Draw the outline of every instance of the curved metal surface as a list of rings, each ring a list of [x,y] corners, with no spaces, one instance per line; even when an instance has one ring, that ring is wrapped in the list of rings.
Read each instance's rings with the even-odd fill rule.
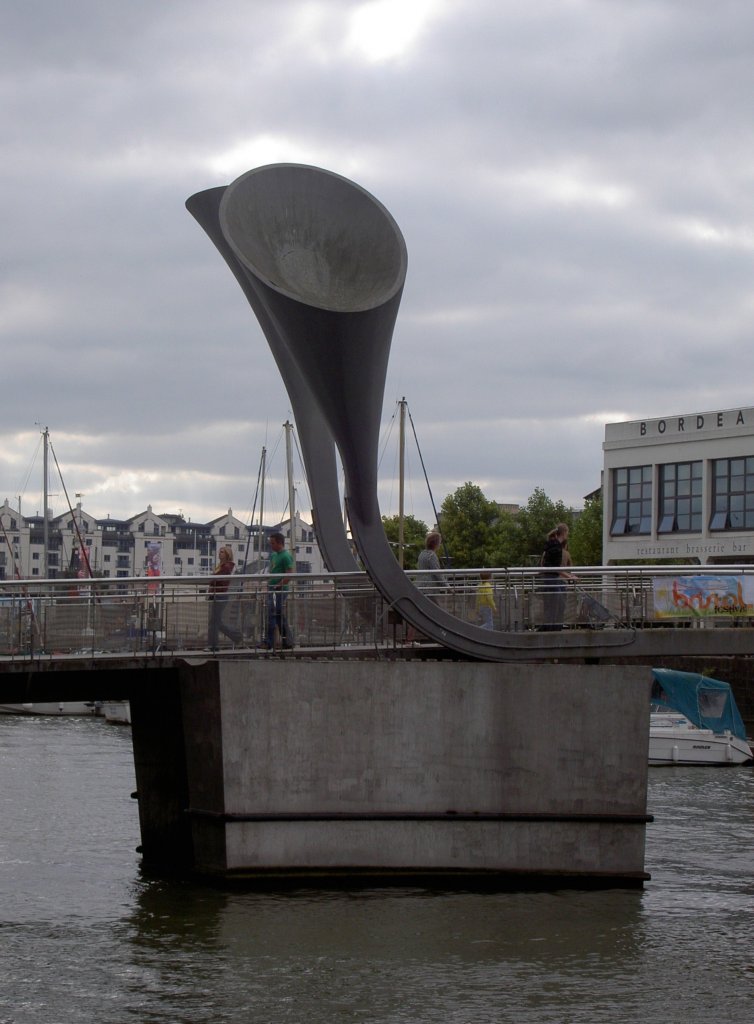
[[[377,472],[379,431],[389,350],[407,268],[407,252],[401,232],[391,215],[373,196],[349,180],[312,166],[284,164],[266,166],[247,172],[226,189],[220,201],[219,226],[237,261],[254,282],[253,288],[280,343],[306,383],[340,452],[345,474],[349,520],[358,551],[372,581],[392,607],[426,636],[469,657],[492,661],[505,660],[515,650],[543,651],[585,646],[584,636],[508,633],[485,630],[450,615],[420,593],[400,568],[384,534],[377,497]],[[616,635],[614,641],[602,635],[595,648],[625,645],[628,637]]]
[[[358,569],[344,526],[340,498],[335,445],[326,422],[308,386],[288,352],[257,291],[256,280],[237,259],[220,228],[219,209],[226,187],[222,186],[197,193],[186,200],[186,207],[212,241],[233,273],[252,308],[266,337],[289,396],[297,426],[312,501],[315,530],[325,565],[331,572],[350,572]]]

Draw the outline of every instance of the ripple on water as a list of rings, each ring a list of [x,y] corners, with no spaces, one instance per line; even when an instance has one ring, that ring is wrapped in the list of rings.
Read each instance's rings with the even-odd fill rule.
[[[650,769],[647,867],[653,878],[643,891],[431,894],[419,889],[258,894],[150,879],[140,873],[137,854],[138,827],[129,732],[92,720],[0,720],[0,808],[3,824],[0,834],[0,1024],[75,1024],[93,1021],[103,1024],[294,1022],[312,1024],[363,1021],[372,1024],[446,1024],[509,1021],[524,1024],[619,1024],[672,1019],[689,1024],[715,1019],[737,1024],[751,1019],[752,978],[746,928],[752,914],[753,774],[750,769]]]

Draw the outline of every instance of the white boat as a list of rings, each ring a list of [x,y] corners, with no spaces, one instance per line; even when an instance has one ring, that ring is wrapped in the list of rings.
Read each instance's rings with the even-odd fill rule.
[[[0,714],[59,716],[88,716],[100,714],[100,706],[98,702],[89,701],[87,702],[43,702],[12,704],[0,704]]]
[[[722,765],[747,763],[754,758],[751,748],[746,740],[735,736],[728,730],[716,733],[709,729],[697,727],[682,714],[667,710],[650,712],[649,765]]]
[[[693,673],[679,672],[666,669],[653,669],[653,685],[648,758],[650,765],[740,765],[754,760],[754,754],[746,736],[746,731],[729,684]]]
[[[116,724],[131,725],[130,705],[128,701],[111,701],[102,703],[102,713],[106,721],[111,724]]]

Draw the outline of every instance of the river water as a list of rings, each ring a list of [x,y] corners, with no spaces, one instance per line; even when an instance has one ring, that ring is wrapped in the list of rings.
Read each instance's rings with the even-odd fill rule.
[[[754,1017],[754,970],[751,927],[754,917],[754,773],[751,768],[650,769],[647,868],[653,879],[641,890],[528,892],[492,894],[432,893],[417,889],[259,894],[149,878],[140,869],[130,730],[95,719],[0,718],[0,1024],[179,1024],[362,1022],[366,1024],[500,1022],[570,1024],[615,1022],[750,1022]]]

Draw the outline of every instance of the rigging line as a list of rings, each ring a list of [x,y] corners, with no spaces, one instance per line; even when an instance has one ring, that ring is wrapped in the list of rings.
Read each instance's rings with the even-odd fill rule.
[[[274,448],[270,451],[268,451],[269,457],[269,461],[272,462],[280,448],[283,438],[284,434],[282,430],[278,434],[276,438]]]
[[[393,452],[393,456],[392,473],[389,469],[385,471],[385,476],[389,484],[386,501],[386,508],[393,509],[393,495],[396,482],[399,478],[400,474],[397,466],[400,455],[399,449],[401,445],[397,445]],[[382,449],[378,459],[378,471],[382,468],[388,449],[388,445],[391,439],[395,426],[400,403],[396,401],[396,406],[393,414],[385,430],[382,441]]]
[[[307,504],[310,510],[312,505],[311,494],[309,488],[309,484],[302,454],[299,445],[296,432],[294,431],[292,435],[294,443],[299,460],[300,467],[302,468],[302,479],[308,500]]]
[[[30,626],[33,638],[35,629],[38,637],[39,635],[39,626],[35,609],[27,586],[23,586],[21,591],[26,600],[26,609],[29,614],[30,620]],[[1,517],[0,518],[0,526],[7,545],[9,549],[13,566],[14,576],[18,581],[22,579],[19,567],[16,561],[9,537]]]
[[[262,462],[264,455],[264,447],[263,450],[263,455],[260,460],[255,490],[250,511],[249,512],[248,525],[250,528],[253,524],[254,515],[256,510],[256,506],[259,495],[262,471]]]
[[[262,479],[262,470],[265,459],[265,449],[263,448],[259,464],[256,486],[252,506],[246,545],[244,556],[244,572],[248,572],[248,566],[249,550],[251,542],[254,517]],[[260,522],[260,531],[263,525]]]
[[[397,401],[396,405],[392,416],[385,430],[385,434],[383,440],[382,451],[378,456],[378,470],[381,465],[385,454],[386,449],[394,428],[399,404]]]
[[[1,529],[10,554],[10,558],[13,566],[14,577],[19,580],[22,578],[18,564],[16,560],[13,548],[9,537],[1,517],[0,518],[0,529]]]
[[[40,434],[37,445],[27,472],[27,474],[20,492],[21,495],[25,495],[31,475],[32,474],[42,441],[42,435]]]
[[[280,450],[284,440],[285,431],[281,430],[277,437],[274,449],[267,452],[267,464],[265,478],[267,482],[272,498],[269,503],[269,508],[282,508],[282,511],[279,522],[283,520],[288,506],[287,489],[284,483],[285,499],[280,498],[279,491],[276,484],[274,487],[270,483],[272,475],[273,463]],[[285,481],[287,470],[284,469],[282,473],[282,480]]]
[[[409,418],[418,453],[428,490],[436,525],[441,528],[440,518],[439,518],[435,504],[433,495],[419,443],[413,419],[410,410],[407,405]],[[448,560],[449,554],[443,538],[442,543],[446,558]],[[440,528],[441,538],[442,532]]]
[[[47,442],[52,453],[64,493],[75,531],[79,541],[79,546],[82,557],[88,573],[89,578],[93,578],[88,552],[82,538],[79,525],[77,521],[72,508],[67,490],[51,440]],[[45,510],[45,515],[47,514],[47,510]]]
[[[250,515],[249,526],[253,526],[254,517],[259,497],[262,480],[262,473],[264,457],[264,451],[259,462],[257,479],[255,489]]]

